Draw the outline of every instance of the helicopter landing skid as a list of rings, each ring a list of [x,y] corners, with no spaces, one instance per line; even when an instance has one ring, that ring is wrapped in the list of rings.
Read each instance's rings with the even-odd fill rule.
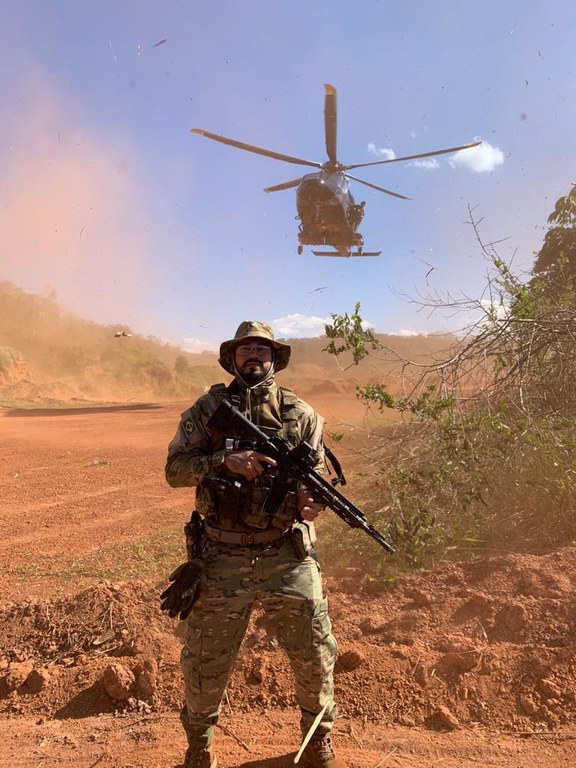
[[[382,251],[374,252],[364,252],[362,248],[358,248],[357,251],[348,250],[344,252],[336,251],[312,251],[313,254],[317,256],[330,257],[339,257],[343,258],[358,257],[376,257],[380,255]]]

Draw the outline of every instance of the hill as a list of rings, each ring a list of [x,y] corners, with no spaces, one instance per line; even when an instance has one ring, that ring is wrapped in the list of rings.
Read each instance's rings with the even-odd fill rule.
[[[4,280],[0,285],[0,399],[41,401],[78,399],[124,401],[136,399],[179,400],[194,397],[212,383],[226,379],[218,363],[216,353],[190,353],[153,336],[145,337],[122,324],[100,325],[63,310],[52,295],[42,296],[27,293]],[[291,365],[281,378],[282,383],[297,388],[300,393],[315,392],[341,394],[354,392],[357,383],[384,381],[392,391],[397,391],[401,368],[398,358],[409,358],[418,362],[430,360],[453,342],[453,338],[445,335],[404,337],[379,335],[379,340],[390,349],[381,353],[381,359],[369,358],[357,366],[350,366],[345,357],[337,359],[324,352],[327,342],[325,338],[289,340],[293,348]]]

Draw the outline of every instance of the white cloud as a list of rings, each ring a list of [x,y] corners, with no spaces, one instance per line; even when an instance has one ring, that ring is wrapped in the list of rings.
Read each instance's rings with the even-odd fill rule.
[[[481,145],[469,149],[461,150],[453,155],[448,161],[452,167],[462,166],[466,167],[475,172],[481,173],[490,172],[496,167],[504,163],[505,157],[503,152],[499,148],[495,147],[484,141]]]
[[[372,141],[368,145],[368,151],[375,155],[381,159],[395,159],[396,155],[393,149],[391,148],[377,147]]]
[[[496,320],[504,320],[508,318],[510,314],[510,307],[505,305],[500,301],[493,301],[488,299],[484,299],[480,301],[482,309],[485,311],[487,321]]]
[[[282,338],[308,338],[322,336],[324,335],[325,325],[332,322],[332,317],[323,318],[315,316],[307,316],[296,313],[273,320],[270,324],[274,331],[276,336]]]
[[[180,346],[181,346],[184,351],[192,353],[199,353],[207,351],[213,352],[217,349],[214,345],[209,342],[194,338],[184,338]]]
[[[503,301],[496,298],[495,300],[487,299],[482,299],[475,305],[468,308],[462,316],[461,329],[467,330],[471,327],[475,326],[479,328],[491,328],[502,323],[508,319],[510,315],[510,307],[503,303]]]
[[[325,335],[325,325],[330,325],[334,322],[332,316],[323,318],[315,316],[307,316],[297,313],[274,320],[269,323],[278,338],[310,338],[321,337]],[[374,326],[369,320],[362,320],[362,326],[364,330],[374,330]]]
[[[485,141],[481,145],[455,153],[448,161],[452,167],[464,166],[477,173],[491,172],[496,167],[504,163],[505,159],[503,151]],[[427,170],[433,170],[440,167],[440,163],[436,157],[420,158],[407,162],[407,166]],[[397,155],[392,148],[378,146],[371,141],[368,145],[368,151],[379,158],[386,160],[396,159]]]

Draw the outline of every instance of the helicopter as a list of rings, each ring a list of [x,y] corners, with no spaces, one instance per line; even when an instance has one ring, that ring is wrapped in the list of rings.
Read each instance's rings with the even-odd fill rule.
[[[297,187],[296,202],[299,224],[297,253],[302,254],[304,246],[330,246],[334,251],[312,250],[313,255],[333,257],[378,256],[382,251],[365,252],[363,238],[358,229],[364,217],[365,201],[357,203],[349,189],[349,179],[399,199],[410,200],[406,196],[358,178],[347,172],[354,169],[412,160],[456,152],[478,146],[481,141],[450,148],[372,162],[347,165],[340,163],[337,157],[337,103],[336,90],[331,84],[325,84],[325,104],[324,109],[325,143],[328,160],[324,162],[312,161],[287,155],[235,140],[194,127],[191,132],[230,146],[292,164],[312,167],[320,170],[280,184],[265,188],[264,192],[275,192]]]

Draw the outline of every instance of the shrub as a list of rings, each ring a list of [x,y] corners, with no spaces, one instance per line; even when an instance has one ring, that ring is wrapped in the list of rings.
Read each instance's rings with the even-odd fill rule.
[[[558,221],[562,222],[564,241],[572,242],[576,228],[576,195],[574,191],[557,203],[554,234],[545,241],[546,258],[527,280],[515,275],[490,246],[480,245],[491,266],[485,293],[491,301],[464,299],[459,306],[468,313],[473,309],[478,320],[464,330],[450,356],[423,367],[411,388],[393,397],[381,383],[358,388],[358,395],[368,404],[401,411],[407,427],[393,457],[388,454],[382,473],[388,488],[388,504],[380,522],[397,548],[396,565],[421,566],[446,555],[502,550],[545,552],[576,538],[576,463],[573,456],[576,445],[576,265],[559,242]],[[328,335],[341,341],[327,350],[334,355],[354,350],[354,363],[378,351],[364,331],[358,303],[352,315],[335,315]],[[383,570],[390,565],[381,560]],[[415,366],[406,359],[405,367]]]

